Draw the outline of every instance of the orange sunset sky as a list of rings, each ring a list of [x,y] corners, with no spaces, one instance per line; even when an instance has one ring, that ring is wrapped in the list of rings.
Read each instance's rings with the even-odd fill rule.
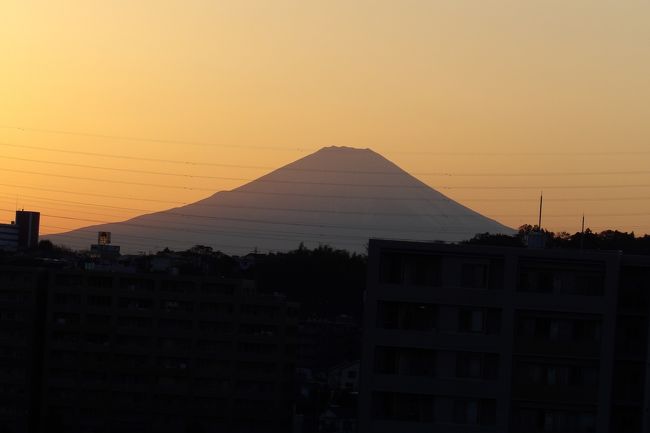
[[[55,1],[1,0],[0,11],[0,223],[12,220],[15,207],[42,211],[42,233],[55,233],[101,221],[118,221],[147,212],[193,202],[221,189],[231,189],[326,145],[372,148],[431,186],[467,206],[512,227],[536,222],[539,191],[544,189],[546,229],[578,232],[584,211],[588,227],[650,233],[650,2],[638,0],[489,1],[463,0],[398,1],[170,0]]]

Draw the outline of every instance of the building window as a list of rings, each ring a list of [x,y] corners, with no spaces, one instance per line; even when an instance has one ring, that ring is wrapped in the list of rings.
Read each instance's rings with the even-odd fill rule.
[[[433,411],[434,397],[428,395],[410,394],[386,392],[375,392],[373,395],[373,406],[375,417],[379,419],[399,421],[422,422],[433,422]]]
[[[402,265],[402,259],[401,255],[394,253],[382,253],[380,260],[380,282],[391,284],[400,284],[403,282]]]
[[[527,292],[548,293],[558,293],[576,295],[596,296],[604,294],[605,274],[602,264],[592,265],[581,263],[538,263],[523,261],[519,270],[519,285],[518,290]]]
[[[484,311],[480,309],[476,310],[461,310],[459,313],[459,330],[466,332],[477,332],[475,333],[483,332],[484,328]]]
[[[184,358],[177,358],[165,357],[158,360],[158,364],[162,369],[187,370],[189,363],[188,359]]]
[[[459,311],[459,317],[458,328],[459,332],[470,333],[477,333],[493,335],[499,334],[501,321],[501,311],[497,309],[475,308],[461,308]]]
[[[420,303],[410,303],[388,302],[380,301],[378,307],[377,324],[379,328],[388,329],[414,330],[421,331],[430,331],[436,328],[438,309],[437,305]]]
[[[235,290],[235,286],[231,284],[221,283],[204,283],[201,289],[204,293],[218,295],[216,294],[227,295],[233,295]]]
[[[190,293],[194,291],[194,283],[190,281],[176,280],[163,280],[161,283],[161,291],[180,293]]]
[[[516,334],[521,339],[531,339],[541,341],[573,343],[599,343],[601,336],[601,323],[599,319],[584,317],[575,317],[575,315],[566,315],[558,317],[561,313],[527,312],[518,312],[517,319]]]
[[[418,255],[414,254],[384,253],[380,259],[380,282],[390,284],[407,284],[417,286],[425,286],[434,287],[441,285],[441,258],[437,256],[422,254]]]
[[[110,307],[111,305],[111,296],[89,295],[88,298],[87,302],[89,306],[98,307]]]
[[[90,314],[86,314],[86,323],[90,325],[103,326],[105,326],[110,325],[111,319],[111,317],[107,315]]]
[[[238,352],[243,353],[247,353],[263,355],[268,355],[276,353],[278,349],[278,346],[273,344],[269,344],[246,342],[239,342],[237,348]]]
[[[375,372],[379,374],[431,377],[435,376],[437,360],[435,351],[426,349],[387,347],[376,347],[375,358]]]
[[[199,321],[198,325],[200,330],[203,331],[215,333],[231,333],[233,329],[233,324],[229,322],[202,321]]]
[[[213,302],[203,302],[199,304],[199,310],[202,312],[209,313],[226,314],[230,314],[233,312],[233,308],[232,304],[219,303]]]
[[[269,318],[271,319],[276,317],[280,312],[279,307],[269,306],[265,305],[261,305],[243,304],[240,308],[240,314],[248,316]]]
[[[117,345],[122,347],[145,348],[149,347],[151,342],[150,338],[144,336],[130,335],[117,335],[116,340]]]
[[[180,338],[160,338],[158,341],[158,346],[163,350],[175,351],[187,350],[190,348],[192,340],[188,339]]]
[[[80,341],[80,334],[71,332],[52,332],[52,341],[59,343],[76,343]]]
[[[107,347],[110,343],[110,339],[109,335],[105,334],[96,334],[88,334],[85,336],[85,340],[88,345],[95,346],[102,346]]]
[[[239,325],[238,334],[243,335],[265,337],[273,337],[278,335],[278,327],[274,325],[256,324],[243,324],[243,323]]]
[[[577,433],[591,433],[595,432],[595,415],[593,412],[556,410],[541,408],[521,408],[515,411],[515,419],[519,422],[519,427],[518,431],[524,431],[534,433],[562,433],[566,432]],[[614,430],[618,433],[620,430]]]
[[[232,341],[203,340],[199,340],[196,342],[196,346],[199,351],[223,354],[228,354],[232,349]]]
[[[593,365],[578,365],[556,364],[522,361],[517,364],[517,373],[516,380],[518,384],[525,385],[533,385],[555,387],[580,387],[592,389],[597,388],[598,382],[598,367]]]
[[[55,313],[53,317],[53,321],[55,325],[61,326],[66,325],[78,325],[80,322],[80,315],[72,313]]]
[[[163,311],[170,312],[192,312],[194,308],[193,302],[186,301],[174,300],[166,299],[168,300],[161,300],[161,307]]]
[[[133,298],[120,298],[119,305],[122,308],[134,310],[147,310],[151,309],[153,305],[153,299]]]
[[[166,319],[159,319],[159,329],[170,330],[191,330],[193,324],[191,320]]]
[[[489,280],[489,266],[485,263],[463,263],[461,266],[461,287],[465,288],[480,289],[487,289]]]
[[[633,317],[619,316],[616,328],[616,348],[617,352],[629,355],[644,356],[646,352],[648,328],[647,319],[644,317]]]
[[[110,277],[92,276],[87,277],[87,283],[88,287],[95,288],[112,288],[113,279]]]
[[[459,378],[466,378],[488,380],[496,380],[498,376],[499,355],[494,354],[471,352],[457,352],[456,359],[456,376]]]
[[[453,421],[458,424],[475,425],[485,425],[487,426],[496,424],[496,400],[488,399],[455,399],[453,406]]]
[[[151,327],[152,320],[150,318],[140,317],[128,317],[122,316],[118,318],[118,326],[127,328],[144,329]]]
[[[77,294],[61,293],[55,293],[53,298],[54,304],[61,305],[79,305],[81,302],[81,296]]]
[[[150,279],[130,278],[124,278],[120,280],[120,288],[125,289],[131,291],[141,290],[152,291],[155,286],[155,281]]]
[[[60,274],[55,277],[55,284],[59,286],[68,287],[79,287],[83,285],[83,278],[81,275],[67,274]]]

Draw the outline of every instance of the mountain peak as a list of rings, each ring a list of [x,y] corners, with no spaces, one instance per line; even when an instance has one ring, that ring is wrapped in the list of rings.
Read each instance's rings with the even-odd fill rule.
[[[339,146],[333,145],[331,146],[327,146],[320,149],[317,152],[323,151],[326,152],[338,151],[343,152],[366,152],[375,153],[375,152],[368,148],[358,148],[347,146]]]
[[[324,173],[332,173],[347,174],[357,178],[361,174],[368,174],[375,173],[379,175],[398,172],[407,174],[394,164],[376,152],[368,148],[357,148],[346,146],[328,146],[320,149],[304,157],[278,169],[266,176],[274,176],[280,174],[284,176],[291,176],[289,172],[298,172],[302,172],[306,176],[320,176]]]
[[[117,243],[142,244],[141,250],[156,248],[186,249],[196,244],[209,245],[216,249],[232,253],[246,253],[255,248],[262,250],[287,250],[296,248],[301,242],[308,246],[324,244],[359,252],[363,252],[369,237],[396,239],[456,241],[470,238],[479,233],[511,233],[512,230],[457,203],[420,181],[381,155],[371,150],[342,146],[328,146],[233,190],[219,192],[201,201],[178,208],[138,217],[128,221],[92,227],[50,237],[56,242],[82,249],[92,242],[92,234],[98,231],[111,231]]]

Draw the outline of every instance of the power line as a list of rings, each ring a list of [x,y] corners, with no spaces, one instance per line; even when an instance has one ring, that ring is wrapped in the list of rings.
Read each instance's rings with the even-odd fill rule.
[[[365,236],[352,236],[326,235],[314,233],[302,233],[296,232],[292,233],[284,232],[288,234],[284,236],[274,236],[272,235],[279,232],[254,230],[247,232],[217,230],[210,228],[210,230],[196,229],[189,230],[185,228],[180,230],[188,233],[204,235],[208,234],[212,235],[216,234],[227,237],[241,238],[263,240],[294,241],[298,243],[301,241],[318,242],[322,242],[328,240],[335,241],[340,244],[354,245],[358,245],[358,242],[347,242],[345,239],[361,241],[368,238]],[[145,227],[156,228],[164,230],[172,230],[179,231],[177,226],[172,227],[140,224],[127,222],[118,222],[116,223],[106,223],[125,225],[136,227]],[[172,241],[171,239],[159,238],[155,238],[129,234],[128,237],[142,238],[143,239]],[[83,228],[79,229],[65,229],[69,231],[78,232],[98,233],[95,231]],[[210,226],[199,224],[185,224],[185,226],[194,227],[210,227]],[[60,233],[56,234],[50,234],[66,237],[68,233]],[[249,232],[257,232],[262,234],[253,235]],[[317,239],[313,236],[319,236],[324,239]],[[52,215],[43,214],[41,215],[52,217]],[[306,238],[304,235],[311,236]],[[183,241],[176,240],[178,243]],[[78,220],[84,220],[82,217]]]
[[[28,162],[34,162],[42,164],[47,164],[59,166],[64,166],[97,169],[102,170],[124,172],[155,175],[179,177],[186,178],[207,179],[226,180],[247,181],[253,179],[243,178],[237,178],[217,176],[199,175],[166,172],[146,170],[132,169],[117,167],[106,167],[84,164],[61,162],[57,162],[25,158],[5,156],[0,154],[0,158]]]
[[[320,169],[316,168],[310,169],[284,166],[281,170],[288,171],[322,173],[340,173],[366,175],[401,176],[406,174],[414,176],[470,177],[516,177],[581,176],[644,175],[650,174],[650,170],[591,171],[587,172],[577,172],[573,171],[561,172],[530,172],[508,173],[463,173],[441,172],[421,172],[385,171],[341,170]],[[75,151],[46,148],[36,146],[16,145],[0,142],[0,146],[9,146],[19,148],[26,148],[46,151],[121,159],[155,162],[174,163],[192,166],[212,166],[229,168],[275,170],[279,167],[199,162],[137,157],[80,151]],[[247,181],[256,180],[252,178],[237,178],[217,176],[199,175],[161,171],[155,171],[123,168],[119,167],[106,167],[93,165],[51,161],[0,155],[0,158],[30,162],[114,171],[189,178]]]
[[[160,144],[167,144],[188,145],[212,147],[235,148],[245,148],[263,150],[290,151],[298,151],[311,150],[304,148],[272,146],[252,145],[237,145],[196,141],[153,138],[126,136],[96,133],[81,132],[24,127],[10,126],[0,126],[0,128],[17,130],[24,132],[32,132],[48,134],[80,136],[114,140],[137,142],[146,142]]]
[[[461,190],[465,189],[480,190],[524,190],[557,189],[598,189],[641,188],[645,188],[650,187],[650,184],[620,184],[616,185],[555,185],[549,186],[545,185],[531,186],[459,186],[439,185],[434,189],[453,190]],[[89,177],[66,175],[51,173],[44,173],[26,170],[8,169],[3,169],[4,171],[16,173],[72,179],[116,184],[120,184],[193,191],[209,191],[214,192],[213,188],[207,188],[148,183],[127,181],[123,181],[112,179],[101,179]],[[257,182],[284,184],[314,185],[352,187],[365,188],[369,187],[375,188],[430,189],[426,184],[419,185],[371,184],[361,184],[326,182],[302,182],[267,179],[263,177],[255,180]]]
[[[431,229],[423,231],[421,230],[402,230],[390,229],[379,227],[358,227],[347,225],[342,225],[315,224],[296,222],[282,222],[269,220],[248,218],[225,217],[204,215],[197,215],[174,212],[167,212],[160,215],[148,215],[147,218],[154,219],[159,216],[164,218],[168,216],[177,216],[190,218],[231,221],[249,223],[269,224],[293,226],[300,226],[326,228],[333,228],[351,230],[360,230],[367,231],[377,230],[381,232],[393,232],[432,233]],[[159,228],[164,230],[177,229],[177,226],[172,227],[166,226],[153,226],[149,224],[140,224],[128,222],[115,222],[83,218],[72,217],[60,215],[54,215],[42,214],[45,216],[56,218],[88,222],[103,224],[120,224],[138,226],[150,228]],[[621,213],[591,214],[595,217],[603,217],[648,216],[650,213],[640,212],[635,213]],[[211,233],[218,232],[210,225],[185,222],[185,226],[204,227],[211,229],[208,231],[202,230],[203,233]],[[511,214],[505,214],[498,217],[512,217],[531,218],[534,214],[523,214],[519,215]],[[572,216],[574,214],[550,214],[546,217],[555,218],[562,218]],[[332,237],[331,235],[308,233],[312,236],[317,235]],[[465,215],[441,215],[454,218]],[[445,230],[445,232],[452,233],[464,233],[455,231]],[[476,215],[467,215],[469,217],[476,217]],[[8,208],[3,210],[9,212]],[[231,231],[226,233],[235,233]]]
[[[195,216],[198,218],[204,218],[214,220],[218,220],[249,223],[287,226],[306,227],[311,227],[325,229],[337,229],[363,231],[367,233],[375,231],[380,232],[415,233],[434,233],[433,229],[422,230],[404,229],[396,229],[380,227],[372,227],[366,226],[362,227],[347,225],[317,224],[298,222],[278,221],[250,218],[224,217],[212,216]],[[41,213],[42,216],[70,220],[89,222],[99,224],[115,224],[132,225],[136,227],[152,228],[153,226],[146,224],[131,223],[127,221],[119,222],[104,221],[91,219]],[[444,229],[444,233],[452,233],[456,234],[465,233],[468,231],[452,231]],[[193,215],[177,213],[173,216],[190,217],[194,217]],[[178,226],[169,227],[159,226],[157,228],[177,230]],[[195,224],[183,223],[187,225],[202,226],[199,224]],[[9,212],[13,211],[6,209],[0,209]]]
[[[320,233],[288,231],[246,229],[246,232],[239,232],[230,230],[226,231],[215,229],[212,225],[184,222],[184,225],[194,227],[204,227],[210,229],[202,232],[207,233],[240,234],[246,235],[257,232],[263,234],[299,235],[318,236],[320,237],[358,239],[360,236],[332,235]],[[208,216],[192,215],[173,213],[164,213],[167,215],[179,216],[191,218],[217,218]],[[84,211],[83,214],[98,215],[106,217],[122,217],[122,216],[106,214],[104,213],[100,214],[91,212]],[[155,220],[156,214],[150,214],[145,217]],[[113,222],[106,222],[106,224],[123,224],[119,221],[115,221]],[[48,209],[67,211],[64,209],[48,207]],[[173,227],[162,226],[157,228],[172,229]],[[63,228],[67,230],[79,230],[77,229]],[[51,200],[56,202],[58,200]]]
[[[320,214],[325,213],[347,215],[365,215],[388,216],[404,217],[443,216],[455,217],[458,215],[448,214],[419,214],[395,212],[340,211],[325,209],[283,208],[256,206],[249,206],[196,202],[189,205],[199,207],[244,209],[268,211],[289,212],[312,213]],[[196,218],[210,218],[210,216],[185,214],[167,210],[155,210],[123,206],[116,206],[70,200],[58,199],[27,195],[22,195],[22,197],[38,201],[60,203],[65,203],[82,206],[115,209],[147,213],[153,213],[164,212],[169,215],[175,215]],[[596,199],[567,198],[547,199],[548,202],[595,201],[608,201],[635,200],[650,199],[650,197],[644,196],[637,197],[608,197]],[[534,202],[537,200],[529,199],[477,199],[485,201],[495,201]],[[494,217],[526,217],[530,215],[500,214],[502,215],[491,215]],[[98,194],[88,193],[74,193],[80,195],[96,196]],[[54,189],[45,189],[46,191],[55,192],[68,192]],[[3,197],[14,200],[15,196],[5,196]],[[440,201],[450,202],[453,200],[447,199]],[[109,196],[115,198],[123,198],[118,196]],[[134,200],[141,200],[138,198],[131,198]],[[105,197],[103,194],[98,196]],[[32,188],[37,189],[41,190],[41,188]],[[434,202],[438,200],[430,200]]]
[[[258,206],[233,205],[224,203],[220,204],[199,203],[192,203],[191,206],[208,207],[220,209],[243,209],[264,211],[287,212],[318,214],[351,215],[397,217],[410,217],[417,218],[425,216],[429,217],[433,216],[474,217],[476,215],[431,214],[406,213],[400,212],[379,212],[357,211],[351,211],[324,209],[294,208],[283,208]],[[93,206],[92,203],[73,201],[54,199],[31,196],[33,198],[37,200],[60,202],[65,202],[73,204],[88,206]],[[118,207],[103,205],[99,206],[139,212],[153,212],[142,208]],[[164,212],[170,215],[188,216],[198,218],[209,218],[209,216],[180,214],[172,211],[153,211],[154,212]],[[7,197],[12,199],[15,197]],[[29,198],[30,196],[23,196]]]
[[[72,205],[123,210],[147,213],[168,211],[165,209],[161,210],[157,210],[120,206],[109,205],[70,200],[59,199],[21,194],[19,198],[25,198],[33,200],[46,202],[65,203]],[[573,202],[580,201],[584,202],[623,201],[629,201],[650,200],[650,196],[637,196],[633,197],[617,197],[583,198],[579,197],[573,198],[547,198],[545,202]],[[287,211],[292,210],[287,208],[272,208],[241,206],[222,204],[204,203],[200,202],[190,203],[191,206],[215,208],[239,208]],[[478,199],[466,198],[464,200],[472,201],[495,202],[506,202],[537,203],[538,199],[517,199],[495,198],[480,198]],[[299,211],[314,213],[325,213],[323,212],[349,214],[347,213],[377,215],[373,212],[350,212],[315,209],[299,209]],[[419,214],[385,213],[391,216],[419,216]],[[439,201],[446,202],[451,202],[454,200],[448,199],[441,200],[431,199],[432,204]],[[14,200],[16,196],[1,195],[3,198]],[[96,194],[88,193],[80,193],[77,195],[86,195],[93,196]],[[63,192],[67,192],[48,189],[46,191]],[[132,200],[139,200],[137,197]],[[185,203],[179,203],[178,204],[185,205]],[[114,196],[116,199],[121,197]]]
[[[141,137],[74,131],[37,128],[22,126],[0,125],[1,129],[9,129],[24,132],[30,132],[46,134],[67,135],[125,141],[186,145],[206,146],[211,147],[260,149],[264,150],[285,151],[314,151],[319,149],[312,147],[293,147],[250,145],[239,145],[196,141]],[[521,152],[505,151],[501,152],[495,151],[406,151],[394,151],[390,150],[389,153],[398,154],[425,155],[475,156],[579,156],[583,158],[591,156],[650,155],[650,151],[627,151],[623,150],[609,151],[577,151],[573,152],[539,151]]]
[[[302,236],[297,231],[291,234],[297,238],[258,235],[254,236],[242,232],[211,230],[197,230],[184,228],[160,226],[125,222],[106,222],[102,224],[117,224],[140,228],[144,227],[149,228],[154,228],[178,231],[201,235],[210,234],[220,234],[229,237],[267,240],[294,241],[298,243],[301,241],[315,242],[322,243],[326,241],[333,241],[339,244],[344,244],[358,247],[358,243],[367,240],[367,236],[360,235],[355,237],[351,236],[329,235],[321,235],[325,239],[319,239],[309,238]],[[155,238],[138,235],[133,235],[129,234],[128,237],[158,241],[164,241],[182,243],[184,240],[163,238]],[[81,221],[99,221],[82,218],[66,217],[47,214],[40,214],[46,217],[67,219]],[[59,226],[60,229],[67,230],[71,232],[84,232],[97,234],[96,231],[85,228],[75,229],[71,229]],[[71,236],[67,233],[53,233],[44,236],[57,236],[64,237]],[[358,242],[347,242],[343,239],[358,240]],[[199,226],[203,226],[196,224],[185,224],[190,227]],[[319,235],[314,233],[308,233],[309,236]],[[48,226],[53,228],[58,226]]]
[[[226,190],[218,192],[220,194],[250,194],[259,195],[282,196],[313,198],[340,199],[361,200],[398,201],[438,201],[447,202],[454,201],[444,196],[429,198],[428,199],[398,196],[371,196],[349,195],[319,194],[295,193],[283,193],[272,191],[246,191],[238,189],[236,190]],[[192,203],[144,198],[143,197],[123,196],[73,191],[12,184],[0,183],[0,186],[51,192],[55,192],[78,195],[117,199],[124,200],[142,201],[181,206],[199,203]],[[215,206],[208,204],[200,204],[203,206]]]
[[[220,191],[219,194],[243,194],[300,197],[309,198],[364,200],[395,201],[420,202],[418,201],[435,202],[454,202],[454,200],[443,196],[427,198],[395,196],[371,196],[349,195],[321,194],[291,193],[283,193],[271,191],[257,191],[231,190],[229,191]],[[150,199],[143,197],[123,196],[74,191],[4,183],[0,183],[0,186],[48,192],[53,192],[84,196],[136,201],[142,201],[179,206],[184,206],[189,204],[212,207],[217,205],[198,203],[193,203],[165,200]],[[580,197],[568,198],[549,198],[548,201],[564,201],[568,202],[579,201],[617,201],[650,200],[650,196],[619,196],[615,197],[589,198]],[[462,197],[457,200],[488,202],[538,202],[538,199],[504,198],[466,197]],[[143,209],[142,212],[152,212],[152,210],[147,209]]]
[[[183,245],[183,241],[163,238],[154,238],[131,235],[128,237],[148,240],[179,245]],[[126,240],[120,240],[119,245],[129,245],[141,247],[149,247],[162,248],[168,244],[153,244],[137,243]],[[235,245],[218,243],[221,247],[247,249],[252,250],[257,247],[246,245]],[[84,241],[88,241],[87,237],[70,234],[66,234],[60,235],[66,238],[76,239]],[[42,228],[65,229],[65,227],[45,225],[41,225]],[[78,229],[74,232],[82,232],[96,234],[97,232],[90,230]],[[43,237],[55,236],[58,234],[48,234]]]
[[[322,213],[348,215],[363,215],[397,217],[414,217],[412,218],[439,216],[454,217],[475,217],[475,215],[431,214],[419,214],[395,212],[340,211],[325,209],[293,208],[281,208],[257,206],[247,206],[223,204],[211,204],[198,202],[191,205],[193,206],[208,207],[214,208],[243,209],[267,211],[308,213],[324,214]],[[27,195],[23,197],[43,202],[66,203],[73,205],[92,207],[97,207],[149,213],[145,216],[153,217],[155,213],[193,218],[219,218],[208,215],[197,215],[181,213],[168,210],[154,211],[146,209],[121,206],[116,206],[97,204],[85,202],[32,196]],[[491,217],[527,217],[534,216],[534,214],[496,214]],[[571,199],[550,199],[546,198],[547,202],[559,201],[561,202],[574,201]],[[100,214],[86,211],[83,213],[107,216],[123,217],[121,215],[108,215],[104,213]],[[563,217],[572,216],[572,214],[564,214],[558,215],[548,214],[549,217]],[[4,198],[14,200],[14,196],[0,195]],[[624,198],[610,198],[614,200],[626,199]],[[594,200],[592,201],[603,201],[603,199]],[[600,216],[608,216],[610,215],[604,214]],[[526,200],[532,202],[537,200]],[[623,215],[626,216],[636,216],[634,215]],[[598,216],[596,213],[591,215]]]
[[[464,190],[468,189],[479,190],[541,190],[574,189],[609,189],[632,188],[645,188],[650,187],[650,184],[617,184],[613,185],[554,185],[550,186],[546,185],[528,186],[511,186],[513,185],[505,186],[437,186],[436,189],[455,190]]]
[[[274,167],[266,166],[252,166],[229,164],[189,161],[143,157],[124,155],[119,155],[93,152],[58,149],[37,146],[25,145],[20,145],[8,143],[0,143],[1,146],[52,152],[70,154],[84,155],[88,156],[130,160],[148,162],[165,163],[192,166],[204,166],[213,167],[236,168],[267,169],[274,169]]]
[[[116,184],[120,184],[153,187],[173,189],[184,190],[190,190],[213,191],[213,189],[194,187],[190,187],[171,185],[160,185],[152,183],[148,183],[123,181],[112,179],[100,179],[88,177],[66,175],[50,173],[43,173],[25,170],[7,169],[5,167],[4,171],[16,173],[27,174],[42,176],[64,178],[76,180],[83,180]]]
[[[205,204],[197,203],[192,206],[199,206],[229,209],[241,209],[282,212],[291,212],[315,214],[357,215],[361,215],[407,217],[421,217],[426,215],[418,214],[380,212],[348,211],[341,211],[325,209],[278,208],[274,207],[249,206],[222,204]],[[171,211],[153,211],[139,208],[119,207],[104,205],[99,205],[102,207],[112,208],[140,212],[163,212],[168,215],[174,215],[187,216],[195,218],[209,218],[209,216],[199,215],[191,215],[181,214]],[[67,203],[85,206],[93,206],[93,204],[81,202],[43,198],[32,196],[33,200],[48,202],[56,202]],[[436,215],[428,214],[425,216],[442,216]],[[15,197],[4,196],[8,198],[14,199]],[[22,196],[29,198],[30,196]],[[85,212],[91,214],[93,212]],[[108,216],[110,215],[102,214]]]
[[[88,193],[65,190],[28,186],[11,184],[0,183],[0,186],[12,187],[14,188],[34,190],[49,192],[55,192],[76,195],[81,195],[97,197],[117,199],[124,200],[143,201],[164,204],[186,205],[187,203],[165,200],[161,200],[138,197],[121,196],[93,193]]]
[[[101,179],[88,177],[36,172],[27,170],[7,169],[2,169],[5,171],[17,173],[65,178],[79,180],[83,180],[118,184],[122,184],[184,190],[213,191],[215,189],[207,188],[170,185],[164,185],[149,183],[116,180],[112,179]],[[347,183],[325,182],[295,181],[267,179],[262,177],[257,179],[233,178],[220,178],[227,180],[253,181],[280,184],[320,185],[327,186],[339,186],[352,187],[391,188],[424,189],[430,188],[424,184],[420,185],[411,184],[407,185],[383,184],[355,184]]]

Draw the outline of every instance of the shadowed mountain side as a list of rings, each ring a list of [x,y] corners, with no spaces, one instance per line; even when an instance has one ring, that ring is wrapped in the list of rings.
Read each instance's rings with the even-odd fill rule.
[[[303,241],[308,247],[323,244],[363,253],[369,237],[397,239],[457,241],[471,238],[477,233],[515,233],[512,229],[462,206],[421,182],[372,150],[341,147],[327,147],[274,171],[234,190],[219,192],[201,201],[174,209],[140,216],[124,222],[92,226],[62,234],[46,236],[54,242],[76,248],[86,248],[95,241],[97,231],[112,231],[114,242],[128,252],[156,250],[164,248],[184,249],[200,243],[230,253],[246,253],[256,248],[260,250],[286,250],[295,248]]]

